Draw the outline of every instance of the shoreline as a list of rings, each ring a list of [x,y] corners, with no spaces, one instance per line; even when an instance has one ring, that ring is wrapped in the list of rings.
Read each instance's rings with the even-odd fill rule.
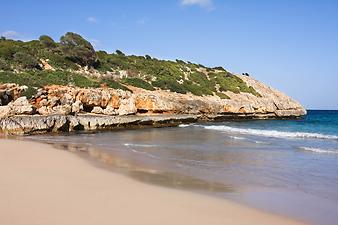
[[[50,115],[46,116],[40,115],[20,115],[4,118],[0,118],[0,135],[26,135],[50,133],[63,133],[81,131],[101,131],[128,128],[135,128],[152,127],[154,128],[175,126],[186,123],[205,122],[212,122],[242,120],[281,119],[293,119],[302,117],[291,113],[284,116],[278,116],[273,113],[267,113],[261,114],[253,113],[239,114],[230,113],[226,114],[149,114],[117,116],[113,116],[89,114],[67,115]]]
[[[109,224],[113,223],[120,224],[195,224],[249,224],[253,225],[274,224],[303,224],[287,218],[264,212],[223,199],[167,188],[141,183],[125,176],[93,166],[85,160],[69,152],[57,150],[50,145],[24,141],[2,139],[0,143],[0,173],[2,178],[0,188],[1,197],[0,208],[0,223],[5,224],[17,225],[30,223],[31,224]]]

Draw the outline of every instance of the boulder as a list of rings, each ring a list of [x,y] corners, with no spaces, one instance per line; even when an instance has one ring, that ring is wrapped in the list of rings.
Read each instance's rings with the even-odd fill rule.
[[[20,86],[16,84],[12,83],[9,83],[5,84],[0,84],[0,106],[2,105],[6,105],[12,101],[15,100],[20,97],[22,92],[27,89],[27,86]]]
[[[29,115],[33,114],[35,111],[35,107],[29,103],[29,102],[26,97],[21,97],[19,98],[13,102],[9,103],[8,105],[11,109],[12,110],[14,115],[20,115],[24,114]]]
[[[12,115],[12,111],[11,108],[7,105],[5,106],[0,106],[0,118],[8,117],[8,116]]]
[[[81,101],[77,100],[72,104],[71,112],[72,111],[74,113],[78,113],[82,111],[83,110],[83,106]]]
[[[113,115],[117,115],[118,113],[116,109],[111,106],[107,106],[106,109],[103,110],[103,114],[111,116]]]
[[[40,65],[43,70],[48,70],[55,71],[55,70],[48,62],[49,60],[48,59],[44,60],[45,59],[40,59],[40,61],[42,65]]]
[[[51,107],[43,106],[37,109],[37,112],[41,115],[69,115],[72,111],[72,106],[68,105],[57,105],[59,106]]]
[[[91,112],[91,113],[98,114],[103,114],[103,112],[104,112],[102,108],[98,106],[95,106]]]
[[[120,106],[117,111],[118,115],[129,115],[136,114],[137,110],[136,105],[135,107],[135,102],[134,98],[127,98],[129,99],[125,99],[121,100],[120,105]]]
[[[48,115],[52,114],[52,109],[51,108],[46,106],[43,106],[39,108],[38,107],[37,112],[41,115]]]
[[[59,115],[69,115],[72,111],[72,106],[70,105],[60,105],[56,106],[52,108],[52,113],[50,114]]]

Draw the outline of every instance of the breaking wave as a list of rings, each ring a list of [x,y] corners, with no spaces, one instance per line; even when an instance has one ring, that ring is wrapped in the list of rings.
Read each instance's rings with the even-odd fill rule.
[[[183,128],[191,126],[194,126],[191,124],[181,124],[177,127]]]
[[[221,131],[236,133],[243,134],[261,136],[279,138],[301,138],[322,139],[327,139],[338,140],[338,136],[334,135],[327,135],[318,133],[300,132],[291,132],[272,130],[264,130],[248,128],[238,128],[227,126],[218,126],[212,125],[210,126],[202,126],[206,129],[216,130]]]
[[[313,152],[315,153],[334,154],[338,154],[338,149],[323,149],[319,148],[307,147],[299,147],[300,150]]]

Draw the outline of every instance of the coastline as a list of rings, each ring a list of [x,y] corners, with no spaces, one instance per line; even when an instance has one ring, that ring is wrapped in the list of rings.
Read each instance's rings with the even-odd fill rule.
[[[160,127],[165,127],[176,126],[180,124],[187,123],[221,121],[264,119],[285,119],[300,118],[301,116],[291,110],[288,112],[284,112],[285,116],[278,116],[274,113],[241,113],[205,114],[159,114],[137,115],[113,116],[89,114],[91,113],[74,115],[18,115],[5,118],[0,118],[0,134],[9,135],[27,135],[49,133],[74,132],[77,131],[100,131],[127,128]]]
[[[183,191],[149,185],[134,180],[125,176],[92,166],[82,158],[68,152],[56,150],[49,145],[32,142],[2,139],[0,143],[0,174],[2,178],[0,188],[1,197],[0,208],[0,223],[13,225],[28,224],[109,224],[113,223],[120,224],[202,224],[249,224],[253,225],[276,224],[303,224],[287,218],[259,211],[230,201]]]

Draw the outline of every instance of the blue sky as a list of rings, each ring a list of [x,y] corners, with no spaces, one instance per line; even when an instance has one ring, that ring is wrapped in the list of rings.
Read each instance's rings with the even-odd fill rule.
[[[0,35],[23,40],[37,39],[41,34],[48,34],[56,40],[67,31],[77,32],[93,43],[96,49],[102,49],[110,52],[118,49],[130,54],[148,54],[158,58],[171,59],[178,58],[211,66],[222,66],[231,72],[247,72],[256,78],[284,92],[298,100],[308,108],[323,109],[338,109],[338,1],[320,0],[212,0],[161,0],[81,1],[60,0],[56,1],[30,1],[2,0],[0,11]]]

